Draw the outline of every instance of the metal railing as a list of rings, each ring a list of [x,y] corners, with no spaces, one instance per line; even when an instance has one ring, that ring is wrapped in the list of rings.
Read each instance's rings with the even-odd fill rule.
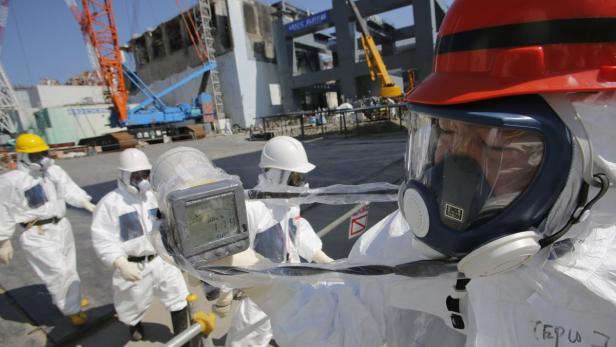
[[[396,124],[400,127],[404,126],[403,115],[408,104],[401,103],[397,104],[385,104],[349,109],[327,109],[291,112],[287,113],[256,117],[256,124],[251,131],[251,135],[268,134],[272,136],[285,135],[303,138],[321,136],[328,134],[340,134],[346,136],[367,129],[374,131],[374,127]]]

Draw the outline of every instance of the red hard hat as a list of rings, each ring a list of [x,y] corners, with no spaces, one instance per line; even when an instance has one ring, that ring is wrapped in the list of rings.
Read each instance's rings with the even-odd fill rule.
[[[410,102],[443,105],[469,102],[492,98],[524,94],[616,90],[616,0],[455,0],[442,23],[439,33],[433,72],[404,99]]]

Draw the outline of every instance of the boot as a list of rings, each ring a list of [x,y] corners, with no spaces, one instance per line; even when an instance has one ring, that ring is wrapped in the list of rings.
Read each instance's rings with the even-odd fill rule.
[[[139,341],[144,339],[145,337],[144,329],[143,324],[140,322],[135,325],[131,326],[129,326],[129,331],[130,339],[133,341]]]
[[[188,305],[184,309],[177,311],[171,311],[171,317],[174,335],[178,335],[189,327],[189,314]],[[188,347],[192,344],[190,342],[183,345],[182,347]]]

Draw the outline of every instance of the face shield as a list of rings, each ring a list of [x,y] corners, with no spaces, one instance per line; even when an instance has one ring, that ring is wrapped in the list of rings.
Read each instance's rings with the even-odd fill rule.
[[[558,198],[567,181],[573,154],[573,144],[570,132],[549,105],[540,96],[520,96],[446,107],[438,106],[411,105],[407,115],[409,136],[405,163],[406,183],[400,191],[399,204],[412,230],[422,242],[441,253],[451,257],[462,258],[480,246],[500,238],[526,232],[524,240],[529,253],[535,248],[541,233],[538,228]]]

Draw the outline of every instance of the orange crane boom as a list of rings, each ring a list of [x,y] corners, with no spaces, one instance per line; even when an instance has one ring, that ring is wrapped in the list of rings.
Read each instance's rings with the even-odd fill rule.
[[[81,25],[85,30],[94,49],[100,68],[101,75],[109,91],[112,102],[117,110],[121,122],[127,121],[128,115],[128,92],[125,83],[122,65],[122,59],[118,37],[111,0],[82,0],[83,12]]]

